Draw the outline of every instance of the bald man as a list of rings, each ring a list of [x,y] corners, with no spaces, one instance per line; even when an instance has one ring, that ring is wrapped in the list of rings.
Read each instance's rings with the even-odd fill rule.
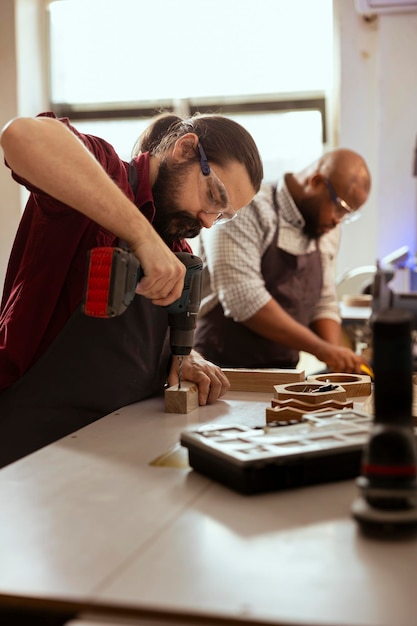
[[[372,179],[365,161],[359,154],[347,149],[337,149],[327,153],[297,173],[286,173],[279,185],[265,185],[250,204],[241,210],[238,217],[225,228],[221,225],[200,235],[201,245],[200,255],[204,261],[203,299],[196,334],[195,349],[208,359],[222,367],[265,368],[296,368],[300,351],[309,352],[335,372],[360,373],[365,360],[348,348],[341,345],[341,323],[335,285],[335,262],[340,236],[340,224],[350,220],[367,200]]]

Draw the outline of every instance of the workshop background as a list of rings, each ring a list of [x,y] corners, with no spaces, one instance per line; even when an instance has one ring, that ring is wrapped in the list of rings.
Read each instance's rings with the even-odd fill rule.
[[[369,7],[374,0],[215,0],[199,5],[189,0],[153,0],[100,0],[98,11],[97,0],[1,0],[0,7],[0,126],[17,115],[32,116],[49,109],[68,115],[81,129],[101,135],[115,145],[127,160],[134,141],[149,120],[152,107],[168,106],[181,113],[196,110],[218,110],[241,121],[255,137],[265,162],[266,179],[305,164],[326,149],[344,145],[359,152],[367,159],[373,178],[372,192],[359,220],[344,226],[337,270],[339,275],[358,266],[371,265],[397,248],[408,246],[411,267],[417,247],[415,155],[417,128],[417,1],[379,0],[377,14]],[[2,286],[9,253],[27,194],[11,179],[8,168],[0,167],[0,282]]]

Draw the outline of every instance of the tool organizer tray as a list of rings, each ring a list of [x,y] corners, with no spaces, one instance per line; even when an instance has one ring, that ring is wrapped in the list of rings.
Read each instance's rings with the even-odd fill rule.
[[[305,415],[302,421],[294,424],[250,428],[239,424],[223,425],[202,425],[197,428],[183,431],[180,437],[181,444],[188,449],[189,463],[193,469],[241,493],[250,494],[353,478],[359,475],[363,445],[367,440],[373,419],[370,415],[351,410],[344,410],[339,412]]]

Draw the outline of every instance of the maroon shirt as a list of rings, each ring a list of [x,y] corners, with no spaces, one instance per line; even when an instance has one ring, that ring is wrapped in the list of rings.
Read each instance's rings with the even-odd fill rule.
[[[87,253],[91,248],[99,246],[116,246],[120,243],[117,237],[87,217],[34,187],[13,173],[13,179],[26,186],[31,193],[18,229],[8,265],[0,311],[0,390],[6,389],[19,379],[42,355],[62,329],[82,300],[84,287]],[[66,118],[60,120],[79,137],[123,192],[130,198],[149,221],[153,221],[155,210],[149,179],[149,153],[134,158],[138,176],[138,186],[135,200],[128,179],[128,163],[120,159],[112,146],[100,138],[79,133]],[[174,249],[191,251],[186,242],[182,242]],[[42,116],[57,117],[52,113],[46,113]]]

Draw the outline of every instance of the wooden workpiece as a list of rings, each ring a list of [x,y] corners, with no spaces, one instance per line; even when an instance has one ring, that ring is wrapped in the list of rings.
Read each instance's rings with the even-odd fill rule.
[[[272,392],[274,385],[305,380],[305,370],[272,368],[273,369],[255,369],[233,368],[221,368],[229,381],[231,386],[230,391],[268,392]]]
[[[310,405],[309,410],[295,408],[290,406],[283,407],[277,406],[269,408],[268,406],[266,409],[266,423],[270,424],[273,422],[285,422],[298,420],[301,421],[306,413],[310,414],[332,412],[336,409],[332,407],[326,407]]]
[[[271,408],[266,407],[266,423],[277,421],[301,420],[304,414],[309,413],[325,412],[339,410],[346,408],[352,408],[353,403],[347,401],[347,395],[345,389],[338,384],[337,389],[322,392],[318,392],[313,390],[323,387],[322,383],[318,384],[305,382],[301,384],[287,384],[274,386],[274,397],[271,401]]]
[[[196,384],[189,381],[182,381],[179,389],[177,384],[165,390],[164,396],[165,400],[165,413],[176,413],[185,414],[190,412],[199,407],[198,394],[198,388]]]
[[[314,406],[314,410],[319,405],[328,400],[335,400],[341,402],[345,402],[347,398],[347,394],[345,390],[342,386],[338,385],[336,389],[322,392],[314,391],[325,384],[323,383],[317,384],[304,382],[304,383],[277,385],[274,386],[274,398],[280,401],[291,399],[297,399]]]
[[[295,408],[301,410],[307,411],[311,409],[311,404],[307,402],[298,400],[297,398],[292,398],[284,400],[278,400],[273,398],[271,401],[271,406],[283,408],[288,407]],[[333,410],[342,410],[346,408],[353,408],[353,400],[347,400],[342,402],[330,399],[324,401],[320,403],[320,407],[329,408]]]
[[[307,377],[307,382],[324,384],[328,383],[341,385],[345,389],[348,397],[361,397],[368,396],[371,392],[371,379],[369,375],[348,374],[342,373],[326,373],[328,374],[312,375]]]

